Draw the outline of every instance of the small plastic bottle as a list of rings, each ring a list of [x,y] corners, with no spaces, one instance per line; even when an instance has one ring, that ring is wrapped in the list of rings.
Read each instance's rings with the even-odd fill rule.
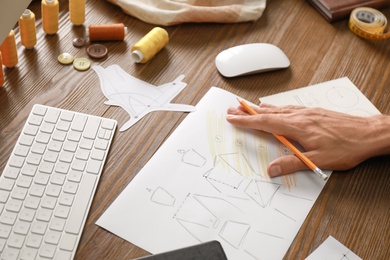
[[[84,23],[85,19],[85,7],[86,1],[84,0],[69,0],[69,6],[70,22],[77,26],[81,25]]]
[[[147,34],[142,38],[132,47],[131,52],[131,56],[133,60],[137,63],[146,63],[158,53],[162,48],[168,44],[169,40],[169,36],[166,30],[159,27],[155,27]]]
[[[8,68],[13,68],[18,62],[18,56],[14,31],[12,29],[1,45],[0,50],[2,54],[3,64],[5,66]]]
[[[29,49],[33,48],[36,44],[37,41],[36,36],[35,18],[35,14],[27,8],[23,13],[19,20],[19,24],[21,40],[22,45]]]
[[[43,29],[45,33],[50,35],[52,34],[56,34],[58,30],[59,9],[59,5],[58,0],[42,0],[41,6],[42,16],[42,21]]]

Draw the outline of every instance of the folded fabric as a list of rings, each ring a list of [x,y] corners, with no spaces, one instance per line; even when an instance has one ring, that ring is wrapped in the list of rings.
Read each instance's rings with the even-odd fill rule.
[[[167,26],[183,23],[187,23],[191,22],[198,23],[204,22],[217,23],[233,23],[251,21],[256,20],[260,18],[266,6],[266,0],[106,0],[120,7],[126,13],[148,23]]]

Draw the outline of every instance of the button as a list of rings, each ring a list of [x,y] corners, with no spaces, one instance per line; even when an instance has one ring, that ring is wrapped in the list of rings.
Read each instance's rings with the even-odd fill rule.
[[[68,53],[63,53],[58,56],[58,61],[62,64],[66,65],[71,64],[74,60],[74,56],[72,54]]]
[[[86,43],[86,42],[85,38],[77,38],[73,39],[73,46],[78,47],[83,47]]]
[[[74,60],[73,64],[74,68],[80,71],[84,71],[89,69],[91,64],[91,62],[86,58],[78,58]]]
[[[107,56],[108,52],[107,48],[103,45],[99,44],[91,44],[87,49],[88,55],[93,58],[98,58],[96,59],[105,58],[103,57]]]

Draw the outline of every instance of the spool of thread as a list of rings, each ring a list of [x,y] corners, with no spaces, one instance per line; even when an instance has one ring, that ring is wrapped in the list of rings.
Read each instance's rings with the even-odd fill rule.
[[[37,41],[36,36],[35,18],[35,14],[27,8],[23,13],[19,20],[19,24],[21,40],[22,45],[29,49],[33,48],[36,44]]]
[[[83,24],[85,20],[85,7],[86,1],[84,0],[69,0],[69,8],[70,20],[74,25],[78,26]]]
[[[42,23],[44,32],[49,35],[57,33],[58,29],[59,9],[59,4],[58,0],[42,0],[41,6],[42,18]]]
[[[94,25],[90,25],[88,28],[87,34],[88,34],[90,41],[123,41],[125,36],[127,33],[127,27],[125,27],[123,23],[120,23],[116,24],[110,24]]]
[[[0,87],[3,86],[4,82],[4,77],[3,70],[2,59],[1,50],[0,52]]]
[[[10,32],[1,45],[1,46],[0,50],[2,54],[3,64],[5,66],[8,68],[13,68],[18,62],[18,56],[14,31],[12,29]]]
[[[142,38],[132,47],[131,52],[131,56],[134,61],[138,63],[145,63],[155,56],[162,48],[166,46],[169,41],[169,36],[166,30],[159,27],[155,27],[147,34]]]

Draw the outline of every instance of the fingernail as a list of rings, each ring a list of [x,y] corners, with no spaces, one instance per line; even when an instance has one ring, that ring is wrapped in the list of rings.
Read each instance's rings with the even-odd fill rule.
[[[228,119],[233,119],[237,116],[229,114],[225,117]]]
[[[280,166],[278,165],[272,165],[269,169],[268,174],[270,177],[274,177],[279,176],[282,172],[282,170]]]

